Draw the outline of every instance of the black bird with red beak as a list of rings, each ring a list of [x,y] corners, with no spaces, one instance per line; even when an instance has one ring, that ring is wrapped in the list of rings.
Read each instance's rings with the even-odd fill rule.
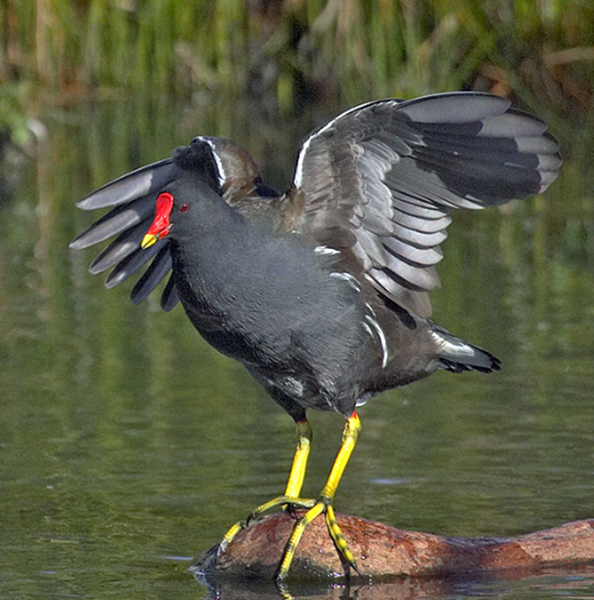
[[[160,301],[166,311],[180,302],[194,327],[218,351],[241,362],[277,403],[287,411],[297,424],[298,444],[284,493],[255,509],[246,520],[233,525],[220,543],[223,550],[249,521],[277,507],[298,507],[306,510],[296,522],[278,566],[278,580],[286,577],[305,526],[322,513],[345,568],[358,566],[335,519],[333,504],[337,488],[360,432],[357,408],[378,393],[422,379],[439,368],[455,373],[472,370],[488,373],[501,367],[494,355],[458,338],[431,321],[428,293],[440,285],[434,266],[442,257],[441,248],[453,209],[495,206],[543,192],[554,180],[561,164],[557,143],[539,119],[509,107],[509,100],[481,93],[449,93],[405,101],[391,99],[368,103],[343,113],[310,135],[300,150],[292,186],[282,195],[264,183],[252,158],[231,140],[198,136],[186,147],[176,149],[171,158],[136,170],[95,191],[77,204],[84,210],[114,207],[70,244],[78,250],[117,236],[91,263],[91,274],[112,268],[106,286],[115,287],[152,260],[132,290],[132,302],[141,302],[170,273]],[[306,416],[307,409],[339,412],[346,420],[341,446],[326,483],[317,499],[300,497],[312,436]]]

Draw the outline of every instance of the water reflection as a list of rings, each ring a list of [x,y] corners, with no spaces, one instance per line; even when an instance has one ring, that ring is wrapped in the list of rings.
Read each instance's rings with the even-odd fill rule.
[[[209,600],[244,600],[289,598],[297,600],[306,598],[323,600],[418,600],[424,598],[430,598],[434,600],[453,600],[463,598],[516,598],[525,600],[555,598],[591,598],[594,591],[594,571],[590,568],[573,569],[569,574],[563,574],[553,571],[537,575],[522,572],[506,573],[499,576],[477,578],[431,579],[404,579],[388,582],[372,582],[349,585],[324,583],[293,584],[280,591],[275,585],[250,582],[222,582],[210,585]]]
[[[198,338],[179,310],[164,315],[153,300],[135,307],[127,300],[130,287],[108,291],[86,272],[91,255],[69,252],[66,244],[94,218],[73,208],[75,199],[134,167],[162,158],[197,133],[233,137],[250,149],[272,183],[281,188],[289,181],[301,136],[337,111],[306,115],[307,123],[282,119],[257,107],[206,98],[193,107],[119,102],[87,104],[47,114],[48,137],[36,163],[29,163],[14,199],[1,207],[4,226],[0,244],[0,380],[2,415],[0,422],[0,497],[6,502],[0,518],[0,593],[5,596],[193,597],[208,595],[186,572],[187,563],[163,557],[196,555],[218,541],[228,526],[254,506],[282,490],[294,445],[293,423],[237,365],[216,354]],[[590,172],[570,161],[546,198],[515,204],[508,212],[456,213],[439,270],[444,287],[433,296],[436,320],[455,333],[503,358],[504,371],[490,376],[437,374],[411,387],[385,394],[361,410],[364,431],[337,495],[337,509],[405,528],[452,535],[514,535],[593,516],[594,426],[592,391],[594,384],[594,206]],[[290,590],[295,595],[329,595],[333,597],[552,597],[560,594],[593,597],[591,573],[574,579],[556,575],[519,581],[461,583],[405,581],[357,589]],[[312,495],[322,486],[340,438],[342,419],[333,415],[311,414],[315,448],[303,493]],[[276,590],[221,585],[220,597],[261,597]]]

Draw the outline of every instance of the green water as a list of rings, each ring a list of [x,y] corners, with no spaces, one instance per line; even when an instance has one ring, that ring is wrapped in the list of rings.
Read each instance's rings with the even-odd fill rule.
[[[298,145],[306,131],[335,114],[319,110],[298,121],[286,121],[251,105],[204,101],[192,107],[107,102],[52,110],[46,116],[47,133],[36,158],[12,167],[14,194],[1,204],[0,271],[0,596],[8,598],[204,598],[209,594],[186,570],[191,558],[217,542],[228,526],[256,505],[283,491],[294,445],[294,425],[238,365],[215,353],[196,334],[179,308],[162,314],[156,298],[135,307],[127,300],[132,284],[110,291],[86,271],[93,253],[69,251],[66,244],[94,218],[75,209],[74,202],[94,188],[135,167],[162,158],[197,134],[233,136],[253,152],[271,181],[282,188],[290,180]],[[435,320],[455,334],[489,349],[503,360],[503,371],[492,375],[439,373],[410,387],[384,394],[360,410],[364,431],[337,495],[337,509],[404,528],[449,535],[510,536],[594,516],[594,210],[592,174],[572,158],[546,197],[513,205],[511,210],[457,213],[444,249],[446,257],[439,269],[444,287],[433,295]],[[584,571],[517,580],[413,583],[359,590],[357,598],[594,597],[591,573]],[[313,496],[320,490],[339,443],[343,420],[339,416],[313,413],[314,447],[304,493]],[[224,589],[221,598],[276,597],[274,589]],[[339,598],[344,589],[316,590],[316,594]]]

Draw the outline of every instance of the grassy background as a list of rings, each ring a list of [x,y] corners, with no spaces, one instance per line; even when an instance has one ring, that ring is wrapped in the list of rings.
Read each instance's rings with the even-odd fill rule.
[[[467,89],[489,90],[509,96],[526,105],[545,105],[550,113],[542,117],[577,122],[589,116],[594,85],[594,4],[589,0],[365,0],[202,0],[186,2],[167,0],[0,0],[0,124],[9,125],[14,136],[25,136],[21,114],[34,114],[48,102],[68,103],[92,95],[101,97],[134,93],[189,98],[203,91],[270,98],[284,111],[300,110],[313,102],[328,101],[345,106],[373,98],[390,96],[407,97],[446,90]]]

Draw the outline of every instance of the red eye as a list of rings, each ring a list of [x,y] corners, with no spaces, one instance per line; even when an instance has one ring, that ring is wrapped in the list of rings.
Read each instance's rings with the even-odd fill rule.
[[[185,203],[180,206],[180,212],[187,212],[189,209],[189,204]]]

